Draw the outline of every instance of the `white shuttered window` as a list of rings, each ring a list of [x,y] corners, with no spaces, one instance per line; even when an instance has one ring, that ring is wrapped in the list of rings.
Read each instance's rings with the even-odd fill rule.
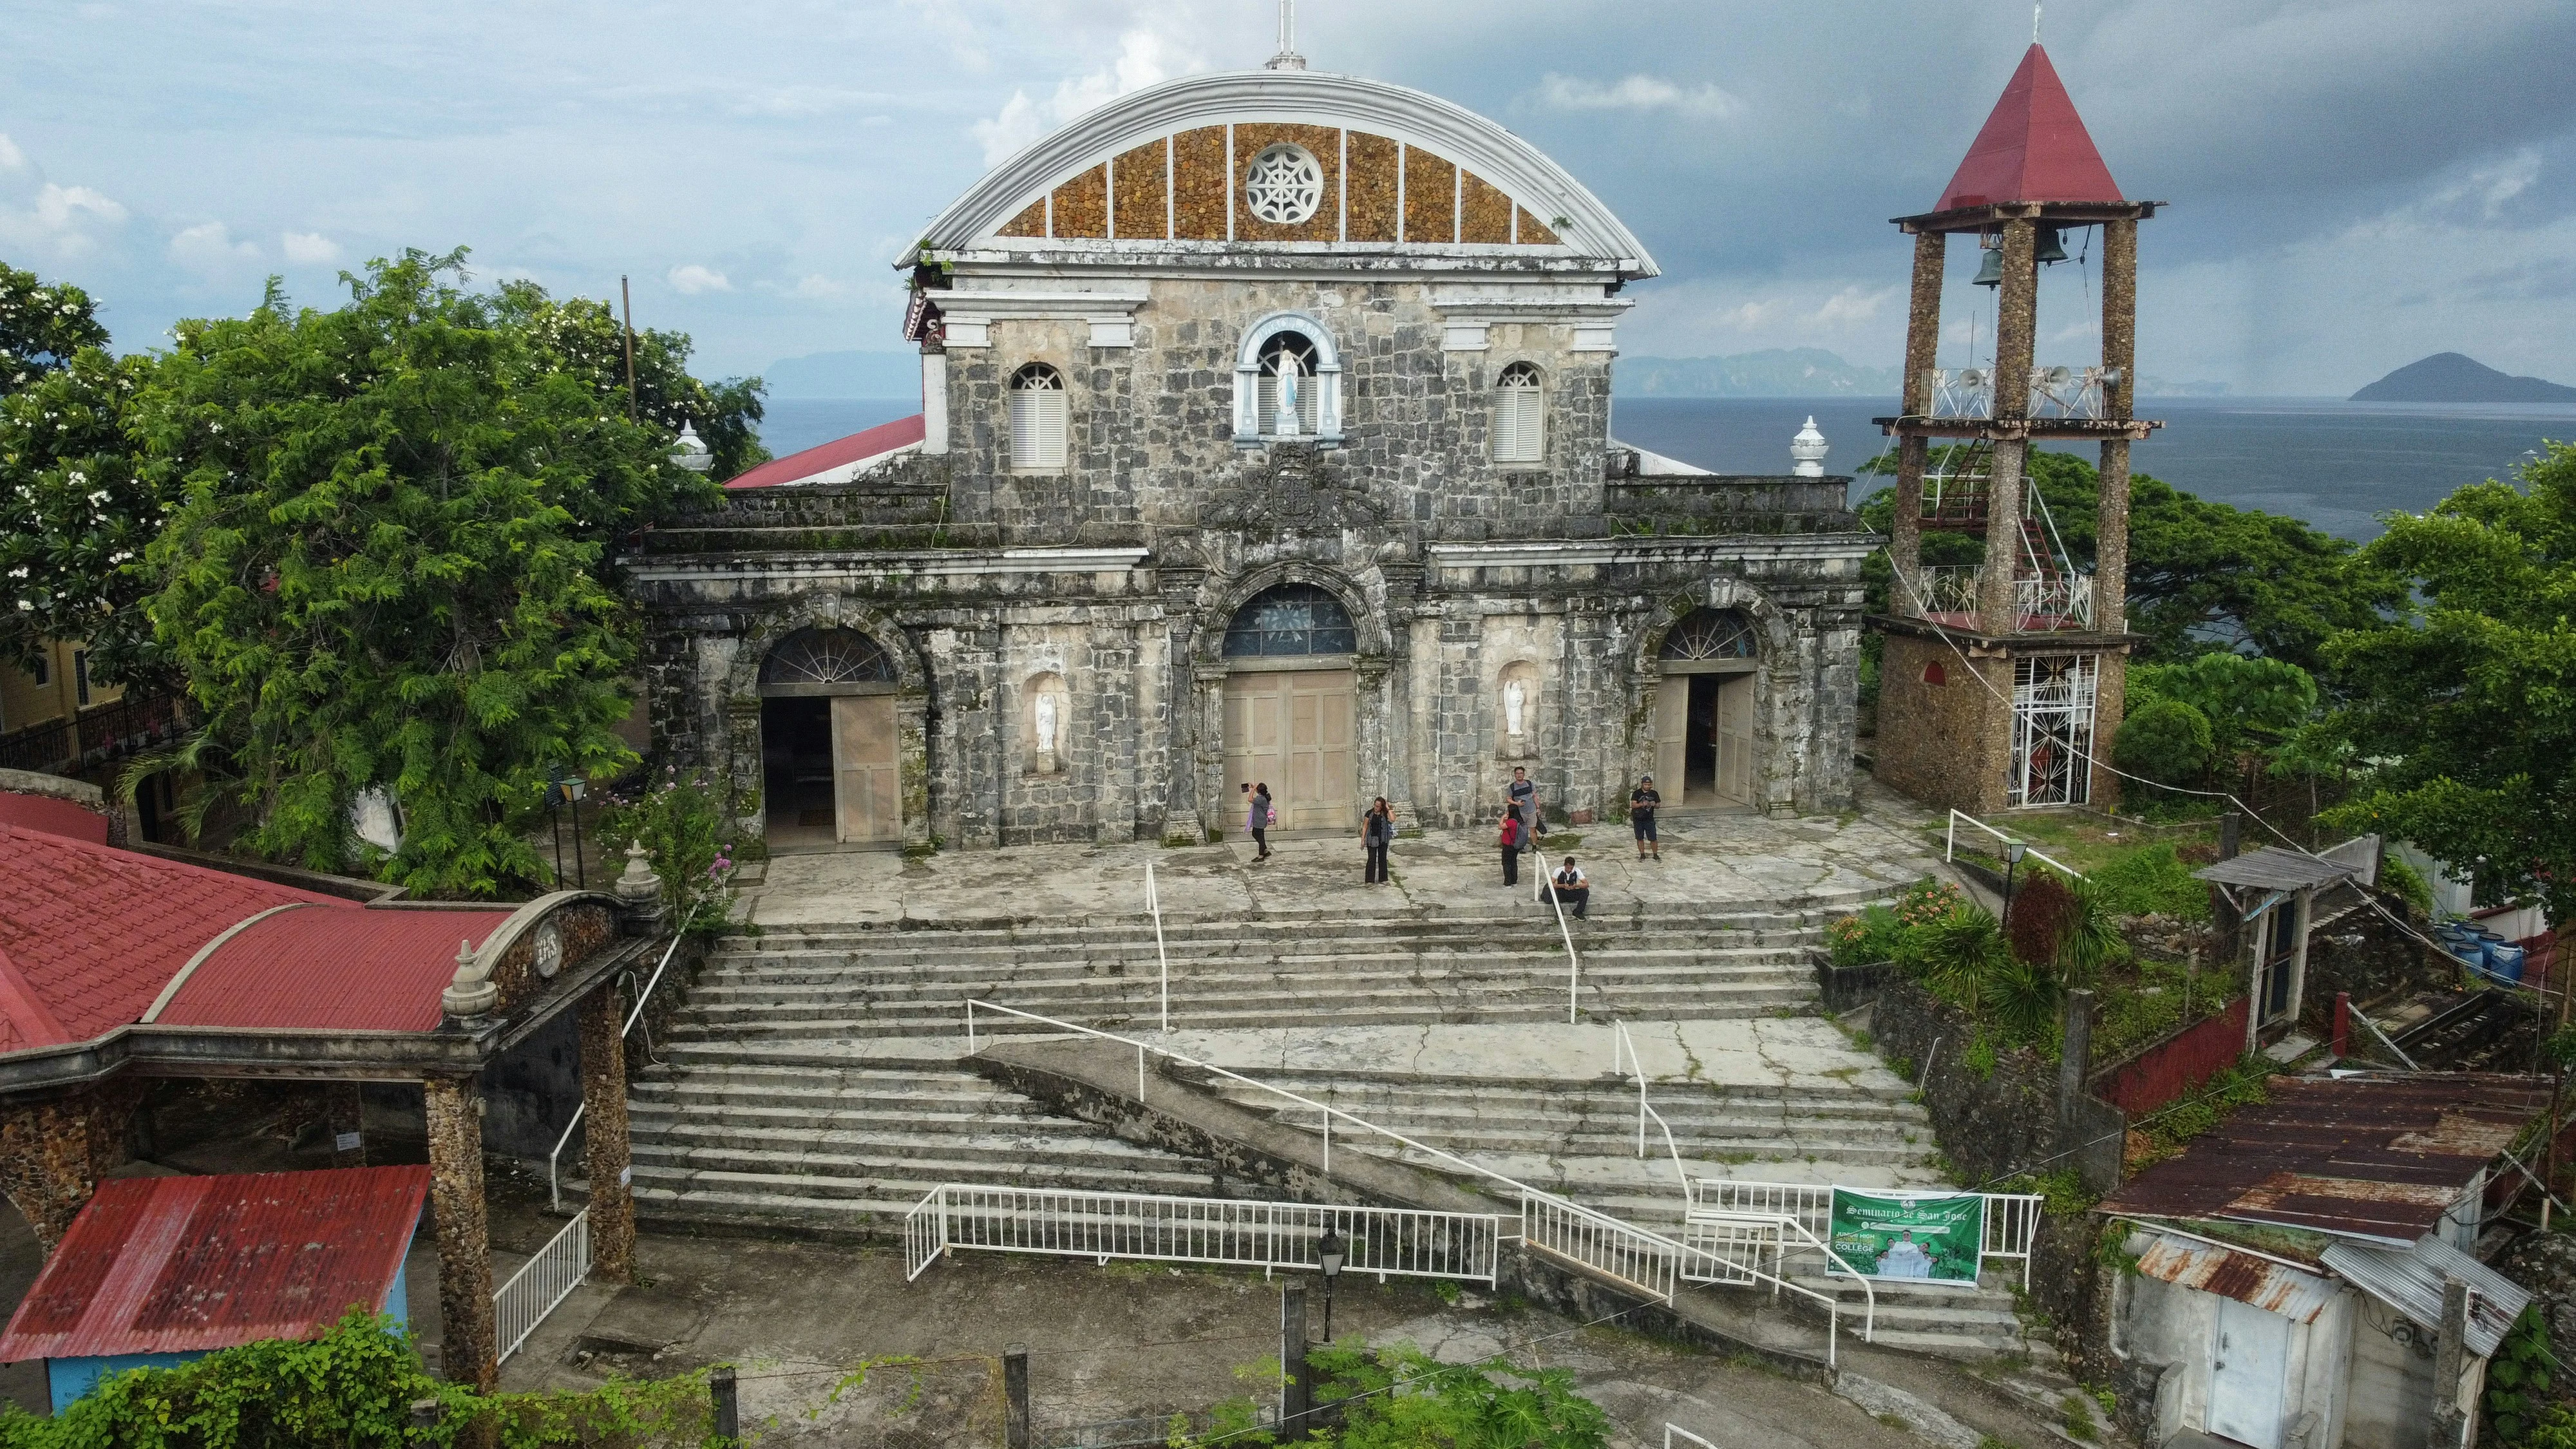
[[[1062,469],[1067,464],[1067,395],[1061,375],[1049,366],[1032,363],[1018,370],[1011,379],[1009,401],[1010,463],[1013,469],[1028,470]]]
[[[1517,363],[1504,370],[1496,386],[1492,438],[1494,459],[1503,463],[1537,463],[1543,460],[1544,394],[1538,369],[1527,363]]]

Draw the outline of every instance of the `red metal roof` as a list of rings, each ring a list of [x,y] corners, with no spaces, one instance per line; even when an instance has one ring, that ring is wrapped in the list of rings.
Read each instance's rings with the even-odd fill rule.
[[[380,1312],[412,1238],[431,1176],[426,1165],[224,1176],[135,1178],[105,1182],[79,1214],[0,1338],[0,1361],[208,1351],[263,1339],[313,1337],[356,1306]]]
[[[431,1031],[441,1023],[440,993],[453,979],[461,941],[478,946],[513,913],[506,907],[487,911],[375,908],[349,913],[296,909],[270,914],[239,931],[199,963],[155,1019],[163,1024],[223,1027]]]
[[[2547,1083],[2543,1079],[2496,1074],[2428,1073],[2401,1077],[2273,1078],[2267,1102],[2244,1107],[2170,1158],[2146,1168],[2101,1205],[2101,1211],[2150,1217],[2231,1219],[2408,1244],[2435,1228],[2475,1177],[2548,1105]]]
[[[925,415],[915,414],[754,467],[723,485],[729,489],[768,487],[806,482],[839,470],[855,470],[866,463],[921,443],[926,435]]]
[[[2042,46],[2033,43],[1944,192],[1935,211],[2010,202],[2117,202],[2123,198]]]
[[[108,817],[72,801],[36,794],[10,792],[0,794],[0,824],[7,824],[88,841],[95,844],[105,844],[108,837]]]
[[[344,919],[361,911],[355,902],[130,852],[71,837],[0,823],[0,1052],[93,1039],[137,1019],[193,955],[226,929],[266,909],[295,902],[326,909]]]

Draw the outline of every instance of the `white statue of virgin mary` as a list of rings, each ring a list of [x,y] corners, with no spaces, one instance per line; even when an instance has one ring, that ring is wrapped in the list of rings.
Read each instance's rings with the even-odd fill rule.
[[[1293,437],[1299,433],[1302,414],[1300,394],[1301,372],[1295,356],[1282,350],[1275,358],[1277,409],[1276,431],[1280,436]]]
[[[1057,746],[1058,708],[1055,694],[1051,690],[1037,693],[1033,707],[1033,718],[1036,747],[1042,769],[1052,769]]]

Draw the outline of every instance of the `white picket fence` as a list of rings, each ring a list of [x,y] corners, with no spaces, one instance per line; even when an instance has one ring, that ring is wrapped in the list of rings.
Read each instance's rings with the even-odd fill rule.
[[[1776,1218],[1792,1223],[1813,1239],[1829,1242],[1832,1186],[1708,1178],[1697,1178],[1692,1185],[1695,1211],[1763,1218]],[[2042,1208],[2042,1198],[2029,1194],[1982,1193],[1985,1202],[1982,1254],[1985,1259],[2021,1259],[2024,1290],[2028,1288],[2032,1247]],[[1951,1189],[1926,1188],[1925,1196],[1947,1194]]]
[[[500,1348],[497,1361],[505,1361],[521,1347],[547,1316],[585,1280],[593,1265],[586,1207],[494,1293],[495,1329]]]
[[[935,1187],[907,1213],[904,1227],[907,1279],[915,1279],[944,1253],[956,1249],[1112,1259],[1133,1259],[1301,1271],[1317,1269],[1317,1242],[1329,1227],[1344,1243],[1346,1272],[1495,1282],[1504,1221],[1500,1215],[1319,1204],[1008,1187],[950,1183]]]

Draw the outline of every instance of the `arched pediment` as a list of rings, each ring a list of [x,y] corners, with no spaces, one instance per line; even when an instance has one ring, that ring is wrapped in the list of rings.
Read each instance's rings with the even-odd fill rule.
[[[1385,247],[1502,249],[1590,261],[1631,278],[1658,274],[1642,244],[1589,191],[1541,152],[1487,119],[1420,91],[1357,78],[1312,72],[1263,70],[1185,77],[1104,104],[1001,164],[930,224],[922,245],[940,251],[1027,248],[1031,242],[1101,246],[1292,243]],[[1248,201],[1245,182],[1259,159],[1293,147],[1315,165],[1274,167],[1279,182]]]

